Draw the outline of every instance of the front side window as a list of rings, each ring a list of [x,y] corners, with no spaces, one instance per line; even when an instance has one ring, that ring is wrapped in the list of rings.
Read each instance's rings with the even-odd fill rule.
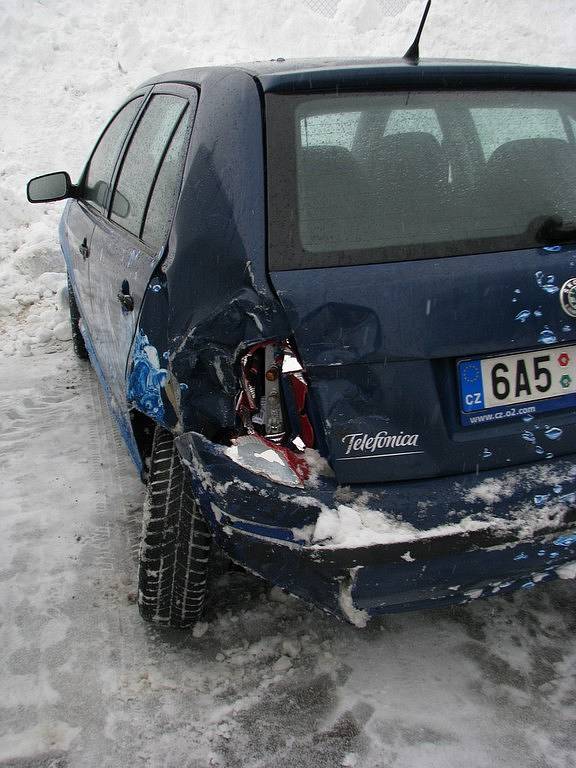
[[[271,268],[285,269],[396,261],[528,248],[576,238],[576,148],[572,126],[576,117],[576,95],[569,91],[431,91],[328,95],[268,95],[266,103],[268,156],[269,251]]]
[[[137,97],[121,109],[112,120],[101,137],[91,157],[84,176],[84,185],[83,198],[105,213],[108,202],[111,180],[116,162],[129,130],[143,102],[143,97]]]
[[[166,94],[159,94],[152,97],[133,135],[122,164],[112,199],[111,219],[136,236],[140,236],[148,199],[161,162],[167,146],[188,103],[186,99],[178,96]]]

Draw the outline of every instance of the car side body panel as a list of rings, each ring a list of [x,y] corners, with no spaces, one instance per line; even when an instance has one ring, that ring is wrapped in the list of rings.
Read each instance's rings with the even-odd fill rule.
[[[165,375],[166,385],[157,390],[163,401],[166,425],[179,432],[194,430],[211,434],[233,428],[235,420],[234,400],[237,394],[236,364],[240,350],[264,339],[288,337],[290,331],[284,311],[271,289],[266,272],[265,182],[262,112],[259,89],[253,78],[241,71],[231,70],[223,74],[217,73],[202,82],[195,123],[187,158],[180,198],[165,255],[146,291],[138,328],[140,341],[155,349]],[[139,352],[137,343],[133,348],[129,368],[129,388],[136,382],[135,367]],[[132,398],[132,404],[152,416],[144,404],[145,392],[141,388],[142,396]]]

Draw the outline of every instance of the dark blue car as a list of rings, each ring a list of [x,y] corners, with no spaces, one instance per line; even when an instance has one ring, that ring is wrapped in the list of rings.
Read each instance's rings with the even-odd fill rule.
[[[138,88],[116,113],[100,138],[77,185],[64,172],[36,178],[28,185],[31,202],[69,198],[59,232],[68,271],[75,349],[81,358],[89,355],[130,452],[148,486],[140,557],[139,604],[143,617],[165,626],[188,627],[199,619],[209,597],[211,566],[217,552],[288,591],[360,626],[376,614],[454,603],[576,575],[576,71],[489,63],[397,60],[275,61],[246,66],[191,69],[160,76]]]

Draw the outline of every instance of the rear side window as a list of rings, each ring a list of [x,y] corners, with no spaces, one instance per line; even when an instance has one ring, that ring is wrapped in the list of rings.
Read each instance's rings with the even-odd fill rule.
[[[181,118],[177,129],[171,141],[159,171],[151,196],[142,235],[142,240],[156,249],[160,248],[167,239],[180,187],[184,162],[186,154],[189,123],[187,110]]]
[[[442,141],[443,136],[437,114],[434,109],[399,109],[392,111],[388,120],[384,131],[385,135],[397,134],[415,131],[429,133],[435,137],[438,141]]]
[[[143,101],[143,96],[134,99],[121,109],[112,120],[100,138],[87,167],[84,178],[84,198],[102,211],[106,210],[113,171],[118,157],[129,130]]]
[[[488,160],[497,148],[511,141],[522,139],[554,138],[566,141],[568,137],[563,121],[561,112],[557,109],[530,108],[514,107],[505,108],[493,107],[495,108],[471,109],[470,113],[477,129],[479,139],[485,159]]]
[[[136,236],[140,235],[149,195],[167,146],[187,105],[186,99],[174,95],[160,94],[152,97],[134,133],[123,161],[114,192],[112,202],[111,219]]]
[[[345,147],[350,150],[353,144],[361,112],[332,112],[332,113],[307,116],[300,121],[300,135],[301,145],[307,147],[329,145]]]
[[[576,95],[569,91],[433,91],[327,95],[267,95],[269,258],[272,269],[306,268],[408,260],[527,248],[576,239],[576,151],[573,126],[576,119]]]

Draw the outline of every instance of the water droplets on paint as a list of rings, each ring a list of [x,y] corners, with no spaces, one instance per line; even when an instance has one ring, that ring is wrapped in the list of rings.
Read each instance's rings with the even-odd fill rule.
[[[169,358],[169,353],[168,351],[164,351],[162,355],[163,359],[168,360]]]
[[[544,250],[548,252],[558,252],[562,250],[562,246],[560,245],[553,245],[551,246],[544,246],[543,249]]]
[[[547,345],[552,344],[557,342],[557,338],[553,331],[546,325],[539,335],[539,342]]]
[[[180,389],[181,391],[185,391],[189,388],[187,384],[183,383],[180,384]]]
[[[162,286],[160,284],[156,283],[151,286],[151,290],[156,293],[160,292],[162,290]]]
[[[539,455],[545,454],[543,453],[545,452],[544,450],[540,445],[536,445],[534,451]]]
[[[546,437],[550,440],[556,440],[562,437],[563,431],[560,427],[547,427],[544,433]]]
[[[484,448],[484,449],[482,453],[482,458],[488,458],[492,456],[492,450],[491,452],[488,448]]]
[[[528,423],[532,422],[534,420],[534,416],[532,415],[527,415],[522,418],[522,420],[523,422]]]
[[[570,325],[568,324],[566,324],[562,326],[562,331],[566,333],[570,332],[572,329]]]
[[[521,435],[522,439],[530,443],[534,443],[536,442],[536,438],[534,434],[530,431],[529,430],[525,430]]]
[[[538,506],[543,506],[550,499],[550,495],[548,494],[542,494],[540,495],[535,495],[534,498],[534,503]]]
[[[525,309],[521,311],[516,315],[515,320],[524,323],[531,317],[531,312],[532,311]]]
[[[559,292],[559,287],[555,285],[555,279],[556,279],[554,275],[546,275],[541,271],[537,271],[535,274],[536,281],[538,286],[547,293],[552,294]]]
[[[540,308],[538,309],[536,309],[533,314],[535,318],[539,318],[542,317],[542,312]]]

